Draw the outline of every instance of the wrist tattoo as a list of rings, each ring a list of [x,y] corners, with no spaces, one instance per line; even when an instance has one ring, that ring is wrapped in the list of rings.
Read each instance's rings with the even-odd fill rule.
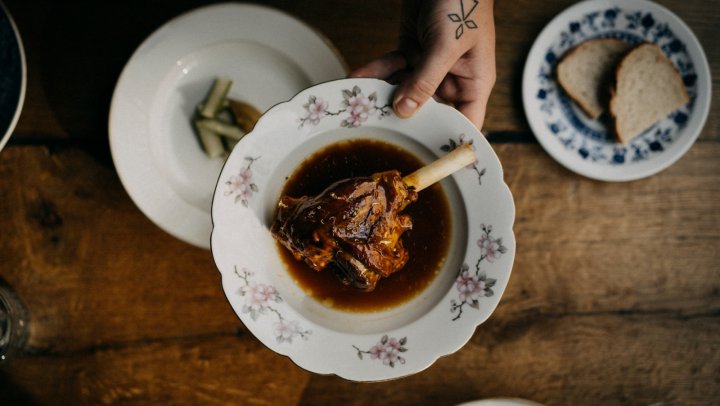
[[[465,26],[469,29],[477,29],[478,27],[474,20],[470,19],[471,15],[475,10],[478,4],[478,0],[471,0],[471,4],[470,8],[466,12],[465,7],[464,0],[458,0],[460,7],[460,14],[454,13],[447,14],[450,20],[455,23],[459,23],[455,31],[455,38],[458,39],[463,35]]]

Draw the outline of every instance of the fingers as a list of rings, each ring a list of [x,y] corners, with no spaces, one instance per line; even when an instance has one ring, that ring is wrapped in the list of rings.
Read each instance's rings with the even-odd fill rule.
[[[393,105],[394,110],[399,117],[404,118],[412,116],[426,101],[432,97],[452,66],[460,55],[455,55],[454,50],[446,48],[436,47],[433,49],[429,50],[427,55],[422,55],[419,64],[410,76],[400,84],[396,90]]]
[[[461,103],[456,103],[455,107],[459,111],[465,116],[480,130],[483,126],[486,110],[487,103],[483,101],[477,100],[477,101]]]
[[[495,81],[494,61],[487,61],[483,66],[475,68],[476,77],[449,77],[444,80],[435,94],[442,99],[451,102],[462,113],[480,129],[482,129],[487,106]]]
[[[349,74],[349,77],[361,78],[363,77],[372,78],[387,79],[397,72],[407,67],[407,62],[404,56],[398,51],[393,51],[355,70]]]

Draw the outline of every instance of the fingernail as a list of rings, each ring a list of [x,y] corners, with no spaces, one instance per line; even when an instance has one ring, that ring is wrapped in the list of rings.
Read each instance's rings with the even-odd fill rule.
[[[409,117],[414,114],[418,107],[418,103],[410,98],[405,97],[401,97],[395,104],[395,108],[398,116],[403,117]]]

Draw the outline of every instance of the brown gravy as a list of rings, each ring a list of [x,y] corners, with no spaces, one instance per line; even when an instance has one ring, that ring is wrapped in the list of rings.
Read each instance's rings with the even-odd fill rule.
[[[290,252],[277,242],[277,248],[291,276],[309,295],[327,306],[342,310],[359,312],[376,311],[392,307],[410,299],[426,288],[441,268],[447,256],[451,231],[449,204],[441,186],[437,184],[419,193],[419,198],[404,211],[412,217],[413,229],[403,234],[404,244],[409,251],[410,259],[403,269],[380,281],[374,291],[368,293],[343,285],[330,270],[318,272],[311,269],[301,261],[297,261]],[[335,181],[352,177],[364,176],[391,169],[397,169],[404,176],[421,167],[422,162],[405,150],[385,142],[360,139],[335,143],[308,157],[287,180],[281,194],[295,197],[318,194]]]

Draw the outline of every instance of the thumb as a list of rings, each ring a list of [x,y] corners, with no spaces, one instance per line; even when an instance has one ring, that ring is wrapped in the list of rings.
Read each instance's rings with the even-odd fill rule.
[[[433,96],[455,61],[452,54],[449,50],[443,50],[438,47],[434,50],[429,50],[420,56],[419,63],[414,72],[405,79],[398,87],[395,92],[393,103],[393,107],[397,115],[402,118],[406,118],[411,116],[429,99]]]

